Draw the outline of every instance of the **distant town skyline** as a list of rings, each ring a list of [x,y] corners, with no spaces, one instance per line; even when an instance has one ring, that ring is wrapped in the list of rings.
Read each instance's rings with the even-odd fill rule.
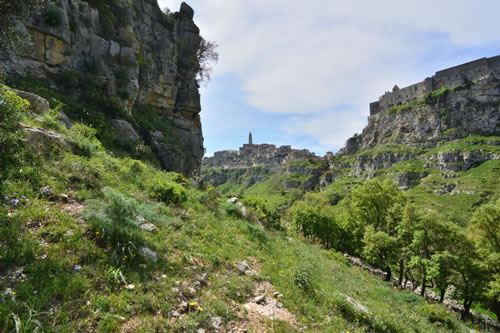
[[[460,0],[405,2],[390,0],[367,2],[359,0],[346,1],[314,0],[308,3],[282,0],[228,1],[216,0],[210,1],[192,0],[187,2],[195,11],[194,19],[204,37],[217,42],[220,59],[212,75],[212,81],[201,88],[202,108],[201,116],[207,157],[216,151],[238,148],[241,143],[247,142],[247,135],[251,131],[255,142],[304,148],[321,155],[328,151],[337,152],[351,135],[361,132],[367,121],[369,105],[394,86],[404,87],[421,81],[440,70],[484,57],[500,55],[500,21],[496,18],[500,9],[500,2],[493,0],[466,1]],[[159,0],[160,7],[178,11],[181,0]]]

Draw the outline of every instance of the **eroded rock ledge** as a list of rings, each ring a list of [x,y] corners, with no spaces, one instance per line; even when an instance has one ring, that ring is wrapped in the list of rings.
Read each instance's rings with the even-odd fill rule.
[[[131,133],[134,141],[143,141],[150,146],[164,169],[190,174],[199,171],[204,150],[200,118],[200,98],[196,76],[199,69],[196,54],[201,41],[199,30],[193,21],[194,10],[183,2],[178,12],[166,14],[161,11],[156,0],[144,0],[124,1],[120,0],[100,1],[62,0],[40,12],[32,14],[28,21],[20,25],[18,33],[31,36],[31,45],[18,55],[2,55],[2,62],[7,73],[12,77],[32,77],[48,81],[51,89],[61,91],[79,100],[89,96],[109,98],[125,112],[118,114],[102,107],[105,121],[114,126],[119,141],[127,141],[123,133]],[[147,126],[139,118],[148,120]]]

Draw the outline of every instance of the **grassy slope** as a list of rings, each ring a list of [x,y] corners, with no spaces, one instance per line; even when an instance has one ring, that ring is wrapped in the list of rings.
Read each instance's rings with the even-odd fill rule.
[[[232,320],[239,322],[245,316],[242,305],[252,297],[256,283],[262,279],[270,281],[284,296],[283,303],[309,331],[356,331],[415,332],[468,331],[466,327],[440,305],[430,305],[410,293],[394,290],[387,284],[348,264],[340,254],[306,243],[293,233],[267,232],[245,221],[225,214],[216,198],[211,197],[208,191],[187,186],[188,200],[182,207],[164,206],[158,211],[170,222],[159,225],[156,233],[142,232],[148,246],[158,252],[158,262],[152,263],[139,258],[117,264],[111,261],[98,235],[90,230],[77,209],[87,199],[102,200],[101,187],[110,186],[142,202],[153,202],[144,186],[154,177],[179,178],[142,164],[140,168],[132,167],[136,162],[130,159],[113,157],[101,150],[88,158],[65,152],[53,152],[48,156],[41,156],[40,163],[26,167],[8,185],[9,194],[28,197],[31,201],[22,203],[16,208],[5,205],[1,208],[0,241],[0,273],[3,278],[22,266],[26,279],[1,279],[0,290],[13,289],[16,300],[4,296],[4,302],[0,304],[0,317],[11,329],[17,317],[27,331],[35,327],[35,318],[41,321],[47,330],[60,332],[91,331],[107,332],[114,331],[195,331],[199,327],[209,328],[210,315],[221,316],[225,325]],[[203,272],[209,275],[208,285],[185,299],[198,304],[185,318],[174,320],[168,314],[179,306],[179,292],[186,291],[182,283],[191,281]],[[254,257],[262,268],[257,276],[240,275],[233,264]],[[367,307],[371,313],[357,312],[340,294],[349,295]],[[266,322],[269,330],[288,332],[298,329],[286,323],[274,324]],[[55,192],[55,199],[49,200],[39,194],[38,188],[49,184]],[[132,290],[117,278],[118,268],[128,284],[136,286]],[[59,200],[62,194],[69,194],[70,204]],[[311,287],[304,291],[296,286],[305,284]]]

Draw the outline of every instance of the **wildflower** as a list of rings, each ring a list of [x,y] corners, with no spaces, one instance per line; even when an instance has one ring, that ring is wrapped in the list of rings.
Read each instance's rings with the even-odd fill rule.
[[[2,298],[0,298],[0,303],[5,303],[5,300]]]
[[[173,268],[174,267],[170,266],[170,269],[173,270]]]
[[[200,307],[197,309],[201,312],[202,312],[205,310],[201,307]]]
[[[195,302],[190,302],[189,305],[191,306],[195,306],[199,303]]]
[[[96,232],[96,235],[99,235],[99,232]]]
[[[73,269],[77,271],[81,269],[82,267],[79,265],[75,265]]]
[[[12,291],[12,295],[16,295],[16,292],[14,291]]]

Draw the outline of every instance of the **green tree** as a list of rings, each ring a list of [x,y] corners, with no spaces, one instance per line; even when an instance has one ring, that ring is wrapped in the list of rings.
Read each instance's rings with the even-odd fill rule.
[[[384,181],[374,180],[370,180],[354,191],[351,196],[349,209],[351,218],[356,224],[355,237],[362,239],[363,249],[363,253],[365,257],[383,268],[386,272],[386,280],[390,280],[392,276],[392,271],[391,266],[397,261],[398,253],[398,226],[401,221],[403,208],[407,200],[401,189],[393,182],[388,180]]]
[[[363,239],[364,244],[363,253],[366,258],[382,267],[386,272],[386,280],[390,282],[392,275],[392,270],[390,266],[394,262],[398,252],[398,238],[383,231],[378,231],[371,225],[366,227]]]
[[[486,287],[488,279],[486,270],[482,268],[480,262],[477,258],[478,254],[474,245],[466,231],[462,230],[457,226],[450,230],[450,235],[451,241],[449,242],[450,262],[450,267],[454,275],[454,283],[457,287],[460,297],[463,301],[464,310],[462,314],[463,319],[469,317],[472,303],[480,297]]]
[[[198,83],[205,83],[210,81],[212,72],[214,67],[218,61],[219,56],[217,50],[218,44],[214,41],[208,41],[202,38],[200,44],[196,53],[196,59],[199,66],[197,74]]]
[[[493,311],[496,313],[498,318],[500,318],[500,199],[494,204],[489,204],[481,206],[474,214],[470,224],[468,233],[471,237],[474,243],[481,262],[480,263],[481,267],[487,271],[491,277],[487,290],[487,296],[491,299]]]
[[[436,253],[431,256],[428,272],[430,277],[431,277],[435,287],[439,290],[440,294],[440,302],[441,304],[444,300],[445,293],[452,280],[453,273],[451,269],[451,254],[446,250],[441,252]]]
[[[413,208],[406,210],[401,227],[406,230],[408,234],[411,234],[411,241],[408,247],[410,251],[410,256],[409,267],[412,271],[415,282],[420,284],[421,288],[421,295],[423,296],[427,287],[431,287],[434,285],[428,283],[434,282],[433,277],[438,277],[444,289],[441,296],[444,296],[444,292],[447,286],[445,282],[446,278],[438,273],[444,274],[447,270],[441,270],[439,264],[444,264],[443,257],[435,256],[433,261],[433,256],[446,250],[449,242],[450,224],[444,221],[442,217],[433,212],[428,212],[424,213]]]

